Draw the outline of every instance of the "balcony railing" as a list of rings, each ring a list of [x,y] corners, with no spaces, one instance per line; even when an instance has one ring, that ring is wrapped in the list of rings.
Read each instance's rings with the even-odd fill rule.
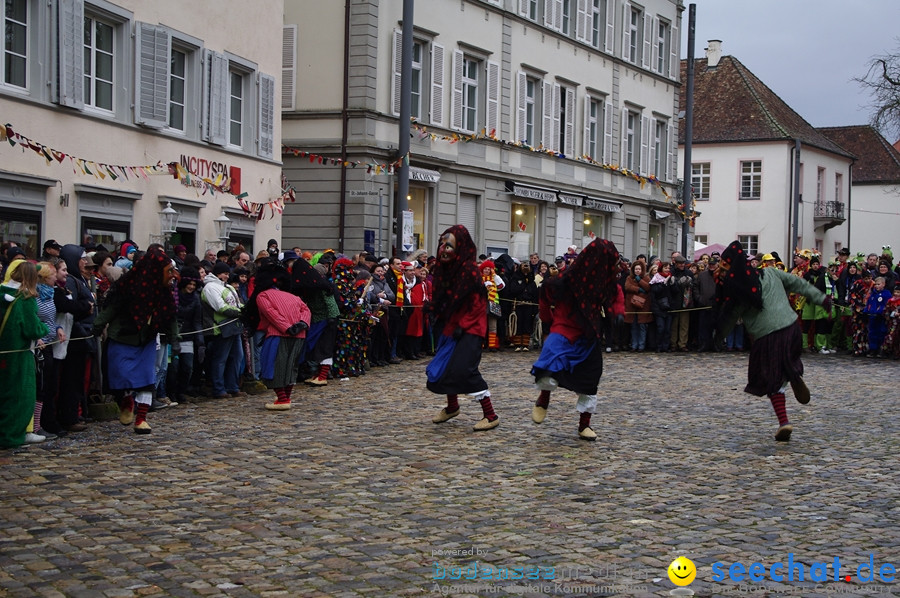
[[[829,201],[827,202],[816,202],[814,210],[814,218],[825,218],[843,220],[845,219],[844,212],[844,202]]]

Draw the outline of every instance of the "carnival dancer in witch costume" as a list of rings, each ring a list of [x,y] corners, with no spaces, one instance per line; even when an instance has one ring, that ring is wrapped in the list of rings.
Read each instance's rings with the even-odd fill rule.
[[[134,433],[149,434],[152,430],[146,419],[152,400],[152,394],[157,382],[156,362],[157,334],[163,334],[165,343],[170,345],[174,351],[179,352],[176,306],[171,283],[176,277],[174,264],[159,246],[152,246],[107,292],[105,303],[93,323],[93,334],[99,336],[105,329],[108,340],[108,381],[110,389],[124,391],[120,404],[120,422],[126,425],[133,422]]]
[[[244,318],[253,331],[259,330],[265,333],[260,352],[260,379],[277,394],[274,403],[265,404],[266,410],[283,411],[291,409],[291,392],[298,377],[299,361],[309,326],[311,314],[307,305],[297,296],[289,292],[291,288],[291,275],[281,264],[266,264],[257,271],[254,291],[244,310]]]
[[[567,266],[562,275],[544,280],[540,290],[539,309],[541,322],[549,328],[549,334],[544,342],[540,355],[531,370],[540,393],[532,412],[532,420],[540,425],[546,417],[551,392],[561,387],[577,393],[576,410],[580,413],[579,439],[594,441],[597,436],[590,426],[591,415],[596,411],[597,392],[603,364],[600,338],[604,329],[604,313],[616,299],[619,253],[612,241],[596,238]]]
[[[758,396],[768,395],[779,422],[779,427],[775,435],[775,441],[788,441],[794,428],[786,415],[785,397],[786,383],[790,383],[796,399],[803,405],[810,401],[810,392],[802,378],[804,369],[801,360],[802,342],[800,325],[786,293],[802,296],[812,303],[823,306],[827,312],[831,312],[831,298],[800,277],[786,273],[776,268],[755,269],[749,265],[746,254],[740,242],[734,240],[722,254],[717,273],[717,298],[723,320],[717,331],[718,340],[725,337],[738,319],[742,317],[745,329],[753,338],[748,370],[748,383],[743,391]]]
[[[476,262],[476,248],[467,229],[460,224],[447,229],[441,236],[437,253],[438,259],[434,269],[431,310],[436,319],[435,328],[442,330],[435,356],[426,368],[428,389],[435,393],[447,395],[447,405],[431,420],[436,424],[445,422],[459,415],[458,394],[468,394],[480,402],[484,416],[474,427],[475,431],[489,430],[499,426],[499,419],[492,407],[490,391],[478,368],[481,360],[483,340],[487,331],[487,293]]]

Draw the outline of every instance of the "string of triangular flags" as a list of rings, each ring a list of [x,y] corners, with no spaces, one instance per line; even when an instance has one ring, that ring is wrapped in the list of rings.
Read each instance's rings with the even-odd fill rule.
[[[275,213],[282,214],[284,209],[284,204],[289,202],[293,204],[296,200],[296,192],[282,171],[281,178],[281,195],[277,198],[265,203],[251,202],[239,197],[238,202],[241,208],[247,216],[255,218],[257,221],[262,220],[265,216],[267,208],[270,217],[274,217]]]
[[[92,176],[104,181],[108,176],[112,181],[122,177],[128,181],[130,177],[148,179],[150,175],[168,174],[168,167],[161,162],[153,165],[119,165],[103,163],[71,155],[55,149],[27,137],[14,130],[10,123],[0,126],[0,142],[6,141],[13,147],[20,146],[24,152],[28,148],[45,160],[48,166],[55,162],[60,164],[67,159],[72,163],[73,173]]]
[[[542,145],[532,146],[522,141],[510,141],[501,139],[496,136],[496,130],[487,131],[484,127],[479,132],[469,135],[463,135],[455,133],[447,134],[437,134],[429,132],[425,126],[421,125],[412,119],[411,126],[418,134],[419,141],[427,138],[433,141],[445,141],[452,144],[461,142],[466,143],[478,140],[486,140],[527,150],[532,152],[541,153],[561,159],[569,159],[590,164],[633,179],[639,183],[642,188],[648,183],[653,184],[663,195],[667,203],[674,205],[682,217],[690,220],[693,227],[696,217],[693,196],[690,215],[686,213],[684,205],[671,196],[660,180],[654,175],[644,176],[620,166],[601,162],[586,154],[574,157],[570,157],[563,153],[547,148]]]
[[[296,157],[308,158],[310,163],[315,163],[324,165],[339,166],[345,168],[356,168],[362,166],[366,168],[367,174],[394,174],[396,170],[405,163],[409,165],[409,153],[404,156],[392,162],[382,164],[348,160],[320,155],[297,148],[284,145],[282,147],[282,154],[290,154]]]

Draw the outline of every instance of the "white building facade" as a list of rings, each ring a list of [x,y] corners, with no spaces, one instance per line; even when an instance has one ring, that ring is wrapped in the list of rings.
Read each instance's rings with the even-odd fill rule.
[[[439,232],[458,222],[468,227],[481,252],[527,258],[532,251],[549,260],[572,244],[582,247],[596,237],[611,238],[626,257],[674,249],[682,227],[675,200],[679,35],[683,5],[676,1],[656,0],[639,4],[617,0],[436,0],[415,5],[413,51],[411,164],[408,203],[412,216],[413,248],[434,252]],[[297,202],[285,207],[285,243],[312,250],[331,247],[349,253],[366,249],[383,256],[393,253],[392,224],[398,148],[402,0],[319,3],[298,0],[286,4],[283,103],[284,170],[297,192]],[[349,52],[346,70],[342,64],[345,41]]]
[[[112,250],[116,243],[131,238],[142,248],[155,241],[182,244],[201,256],[206,249],[222,247],[213,221],[224,213],[232,225],[230,243],[264,248],[269,237],[280,237],[280,213],[267,209],[264,219],[250,218],[240,204],[271,208],[282,193],[279,142],[281,124],[275,91],[280,84],[281,46],[275,33],[282,29],[283,0],[260,0],[251,11],[235,0],[193,2],[118,0],[8,0],[0,8],[7,38],[1,91],[5,129],[0,170],[0,234],[3,240],[24,244],[31,259],[40,254],[43,240],[52,238],[61,243],[80,243],[88,238]],[[179,213],[177,230],[162,235],[160,213],[168,204]]]

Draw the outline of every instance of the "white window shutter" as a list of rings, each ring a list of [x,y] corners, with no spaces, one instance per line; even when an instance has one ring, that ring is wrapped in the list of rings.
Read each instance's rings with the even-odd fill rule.
[[[660,74],[664,74],[661,70],[657,70],[659,63],[659,53],[658,34],[660,22],[658,16],[652,16],[652,34],[651,45],[652,49],[651,54],[651,70],[655,72],[660,72]]]
[[[519,15],[527,18],[529,14],[529,0],[518,0],[518,13]]]
[[[269,74],[259,73],[259,116],[258,127],[259,135],[258,154],[261,158],[274,159],[274,151],[275,137],[274,133],[275,111],[274,95],[275,91],[275,78]]]
[[[444,46],[432,42],[431,49],[431,104],[430,108],[431,112],[431,124],[438,126],[444,126],[444,111],[443,107],[444,95]]]
[[[391,111],[394,116],[399,116],[401,103],[402,63],[402,34],[401,30],[394,30],[393,35],[393,50],[392,73],[391,98]]]
[[[59,0],[58,7],[59,73],[58,104],[80,110],[84,108],[84,71],[83,67],[84,39],[84,5],[83,0]]]
[[[489,136],[490,134],[499,135],[500,117],[499,105],[500,97],[500,63],[493,61],[487,61],[487,100],[486,123],[486,132]]]
[[[603,146],[603,152],[602,161],[607,164],[613,164],[612,150],[613,148],[613,132],[614,110],[612,102],[605,102],[603,120],[604,118],[603,133],[604,137]]]
[[[666,145],[667,149],[667,158],[666,162],[667,166],[666,181],[675,182],[677,178],[676,174],[677,166],[677,153],[675,150],[677,147],[677,127],[671,124],[667,126],[667,141]]]
[[[555,30],[554,8],[555,4],[555,0],[544,0],[544,24],[547,28]]]
[[[553,84],[553,100],[552,113],[553,127],[552,146],[552,150],[557,152],[562,150],[560,140],[563,125],[560,120],[561,113],[561,109],[563,98],[561,97],[562,89],[559,84]]]
[[[168,124],[169,92],[170,79],[169,72],[171,49],[171,36],[166,28],[138,21],[135,33],[135,66],[136,72],[135,83],[135,123],[153,129],[165,128]]]
[[[576,36],[576,40],[585,43],[590,43],[590,31],[588,10],[589,0],[577,0]]]
[[[629,52],[631,41],[631,31],[630,27],[631,9],[631,4],[627,2],[624,4],[623,21],[623,34],[622,57],[626,62],[630,60],[630,52]]]
[[[553,113],[553,83],[544,81],[542,92],[542,119],[541,144],[544,148],[551,149],[554,142]]]
[[[621,138],[620,159],[619,161],[621,166],[625,168],[629,168],[629,165],[627,161],[627,151],[628,133],[627,129],[628,123],[628,112],[627,108],[621,108],[621,119],[620,130]]]
[[[282,77],[281,104],[282,110],[293,111],[296,106],[296,65],[297,39],[298,25],[285,25],[283,29]]]
[[[655,172],[656,156],[656,146],[655,141],[656,125],[657,123],[655,119],[651,119],[647,121],[648,129],[648,147],[647,156],[648,158],[647,165],[644,169],[644,173],[648,175],[654,175],[660,178],[660,172]],[[661,167],[664,168],[664,166],[661,160]]]
[[[562,30],[563,1],[564,0],[554,0],[554,28],[557,32]]]
[[[228,60],[224,54],[205,49],[204,69],[205,73],[204,80],[206,84],[205,99],[206,108],[205,115],[204,140],[217,145],[225,145],[227,141],[229,100],[228,93]]]
[[[566,119],[563,125],[565,128],[565,147],[560,149],[565,155],[570,157],[574,154],[575,148],[575,134],[574,136],[575,126],[576,94],[574,88],[566,88],[566,96],[564,100],[566,103]]]
[[[527,77],[526,73],[522,71],[517,71],[517,101],[516,124],[516,141],[522,142],[526,140],[527,118]]]
[[[590,156],[596,160],[599,160],[599,156],[595,156],[591,155],[590,150],[591,133],[590,126],[590,121],[591,117],[590,113],[592,98],[590,95],[585,95],[583,109],[583,135],[582,154]]]
[[[670,78],[677,80],[680,72],[680,39],[677,26],[673,23],[670,29],[670,55],[669,74]]]
[[[653,19],[650,15],[644,14],[643,17],[643,41],[642,62],[642,66],[647,69],[651,68],[652,44],[652,34]]]
[[[637,169],[640,174],[645,175],[649,174],[650,167],[649,160],[649,150],[651,134],[651,119],[648,117],[641,117],[640,121],[641,123],[641,137],[640,168]]]
[[[462,74],[464,58],[464,53],[459,50],[454,50],[452,79],[453,88],[452,92],[451,127],[457,130],[461,130],[463,126],[463,121],[462,98],[463,94],[462,83]]]
[[[457,220],[459,224],[465,226],[473,240],[477,240],[477,196],[469,194],[460,194],[458,204]]]
[[[605,33],[604,48],[607,53],[613,54],[614,50],[615,30],[615,12],[616,0],[606,0],[606,28]]]

